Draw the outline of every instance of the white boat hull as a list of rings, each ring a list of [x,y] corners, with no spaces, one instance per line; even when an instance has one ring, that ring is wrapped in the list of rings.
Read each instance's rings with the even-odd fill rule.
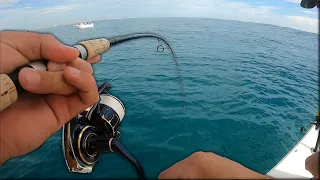
[[[94,24],[87,24],[85,25],[79,25],[75,27],[82,29],[87,28],[93,28],[94,26]]]
[[[273,168],[266,175],[275,178],[286,178],[293,179],[300,178],[298,179],[305,178],[303,179],[308,178],[309,179],[313,177],[311,173],[305,169],[305,162],[306,158],[312,155],[313,151],[312,151],[315,147],[319,131],[319,130],[320,129],[316,130],[314,125],[313,125],[304,136],[287,155]]]

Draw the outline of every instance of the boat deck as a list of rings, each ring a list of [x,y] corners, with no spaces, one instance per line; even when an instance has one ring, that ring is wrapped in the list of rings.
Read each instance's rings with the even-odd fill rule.
[[[314,125],[313,125],[304,136],[287,155],[272,169],[267,173],[268,176],[276,178],[309,178],[309,179],[313,177],[311,173],[309,171],[305,170],[305,159],[310,156],[313,152],[312,150],[315,146],[317,139],[319,131],[319,130],[320,129],[316,130]]]

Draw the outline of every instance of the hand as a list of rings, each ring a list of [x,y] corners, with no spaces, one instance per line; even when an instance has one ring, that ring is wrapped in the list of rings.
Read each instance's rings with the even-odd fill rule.
[[[76,49],[62,44],[54,37],[50,35],[25,32],[0,32],[0,73],[8,74],[18,67],[29,63],[33,60],[45,59],[49,61],[48,66],[48,71],[44,72],[29,68],[22,69],[19,74],[19,81],[22,87],[32,93],[25,93],[21,94],[16,102],[1,112],[0,113],[0,165],[10,158],[22,155],[32,151],[37,148],[66,123],[79,113],[97,102],[98,98],[97,86],[94,79],[92,67],[89,63],[78,58],[79,53]],[[99,61],[101,57],[95,57],[91,62]]]
[[[251,170],[245,167],[238,163],[228,159],[212,153],[206,152],[196,152],[185,159],[175,164],[163,172],[159,175],[159,179],[269,179],[269,177],[262,175]]]
[[[305,169],[307,170],[313,175],[314,179],[319,179],[319,160],[320,162],[319,152],[315,152],[315,153],[308,157],[305,161]]]

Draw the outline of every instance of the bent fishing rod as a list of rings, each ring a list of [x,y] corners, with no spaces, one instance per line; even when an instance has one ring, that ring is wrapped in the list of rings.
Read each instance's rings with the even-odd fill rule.
[[[142,167],[139,163],[120,142],[120,132],[118,129],[125,114],[125,108],[123,103],[116,97],[109,94],[111,87],[111,83],[104,83],[98,88],[99,98],[98,102],[71,119],[68,123],[63,126],[62,139],[62,150],[67,167],[70,172],[85,173],[91,173],[95,165],[98,161],[102,153],[113,152],[117,152],[134,166],[138,174],[140,179],[145,179]],[[88,60],[107,51],[111,47],[133,40],[145,38],[152,38],[158,40],[157,52],[163,52],[167,48],[172,55],[180,77],[180,70],[176,58],[172,49],[167,41],[159,35],[151,33],[135,33],[108,39],[104,38],[82,41],[73,47],[79,50],[79,57],[84,60]],[[10,74],[0,74],[0,88],[1,92],[0,107],[0,111],[4,110],[14,103],[22,93],[26,92],[21,86],[18,79],[19,72],[23,68],[32,68],[43,71],[47,70],[45,60],[40,61],[34,61],[27,65],[18,68]],[[180,87],[183,95],[183,89],[181,79],[180,80]]]
[[[130,41],[138,39],[147,38],[153,38],[158,39],[158,43],[157,50],[159,52],[163,52],[167,48],[169,49],[174,58],[175,58],[174,52],[166,40],[160,36],[156,34],[152,33],[135,33],[127,35],[119,36],[108,39],[105,38],[95,39],[79,42],[80,43],[72,47],[78,49],[79,53],[79,57],[84,60],[88,60],[107,51],[111,47]],[[48,61],[38,60],[39,61],[34,61],[27,65],[18,68],[14,71],[8,75],[6,74],[0,74],[0,96],[1,94],[0,101],[0,111],[4,110],[12,104],[17,100],[19,95],[25,91],[21,86],[18,79],[18,75],[21,69],[26,67],[35,69],[43,71],[47,71],[46,62]],[[164,42],[167,47],[164,47],[160,42]]]

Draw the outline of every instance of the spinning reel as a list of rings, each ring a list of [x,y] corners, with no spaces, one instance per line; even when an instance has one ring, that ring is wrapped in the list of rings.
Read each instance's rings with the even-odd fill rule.
[[[99,93],[100,97],[98,102],[74,118],[63,127],[63,140],[62,147],[67,166],[70,172],[87,173],[92,172],[93,167],[98,161],[102,153],[109,152],[116,152],[128,160],[136,169],[139,175],[140,179],[144,179],[144,173],[139,163],[124,147],[119,141],[120,135],[118,129],[125,114],[125,108],[122,102],[117,98],[109,94],[102,94],[108,92],[111,88],[110,84],[105,83],[99,87]]]
[[[107,93],[111,88],[110,84],[104,83],[99,89],[100,100],[91,107],[76,116],[69,122],[63,126],[63,130],[62,145],[64,157],[68,168],[70,172],[88,173],[92,172],[94,166],[99,159],[102,153],[107,152],[117,152],[128,160],[135,167],[139,174],[140,179],[144,179],[144,175],[141,166],[137,161],[124,147],[119,141],[120,135],[118,128],[125,114],[125,108],[122,102],[117,98]],[[180,74],[177,60],[172,49],[166,40],[160,36],[152,33],[135,33],[126,35],[106,39],[106,38],[93,39],[80,42],[74,46],[79,52],[79,58],[86,60],[90,59],[105,52],[112,47],[129,41],[146,38],[152,38],[158,40],[157,52],[162,52],[167,48],[170,52],[176,65],[179,78]],[[19,72],[23,68],[31,68],[43,71],[47,71],[46,64],[46,60],[39,60],[17,69],[9,74],[0,74],[0,112],[4,110],[17,101],[18,98],[21,94],[26,92],[22,87],[18,79]],[[180,80],[180,86],[183,95],[182,81]]]

